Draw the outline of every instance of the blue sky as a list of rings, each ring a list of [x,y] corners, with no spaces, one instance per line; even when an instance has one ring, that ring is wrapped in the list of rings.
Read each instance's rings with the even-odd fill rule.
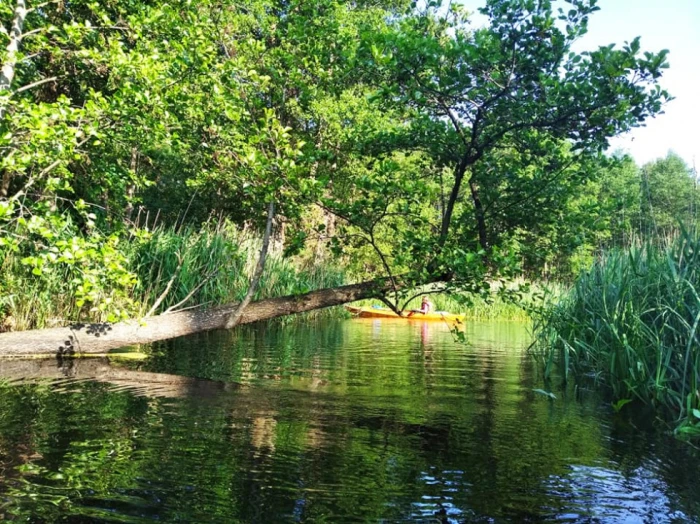
[[[661,84],[676,98],[663,109],[665,113],[647,122],[645,127],[636,129],[626,135],[613,139],[610,149],[621,149],[629,153],[641,164],[665,156],[669,150],[676,151],[692,168],[693,160],[700,172],[700,0],[598,0],[599,11],[594,14],[589,21],[589,33],[576,44],[575,51],[582,51],[613,43],[621,44],[637,36],[641,37],[642,50],[656,51],[668,48],[670,68],[665,71]],[[472,12],[485,4],[485,0],[460,0]],[[477,27],[484,23],[484,17],[474,16],[474,22]]]

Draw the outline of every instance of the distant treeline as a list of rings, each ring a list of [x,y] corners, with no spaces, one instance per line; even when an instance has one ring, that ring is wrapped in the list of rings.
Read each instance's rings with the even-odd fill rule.
[[[547,232],[531,231],[521,233],[519,249],[523,254],[527,271],[535,277],[569,279],[591,265],[596,255],[614,247],[629,247],[646,242],[664,244],[679,233],[683,226],[691,228],[698,223],[700,200],[697,173],[676,154],[670,151],[667,156],[640,166],[629,156],[618,154],[609,159],[603,160],[596,166],[587,166],[590,172],[578,195],[569,201],[557,220],[543,226],[547,228]]]

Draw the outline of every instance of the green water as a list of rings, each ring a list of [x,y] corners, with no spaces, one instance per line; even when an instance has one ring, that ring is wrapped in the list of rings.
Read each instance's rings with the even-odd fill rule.
[[[234,333],[212,333],[154,346],[149,360],[111,367],[104,361],[0,362],[0,521],[61,522],[601,522],[699,522],[700,510],[700,452],[670,436],[638,427],[645,418],[615,415],[599,397],[587,390],[555,391],[556,401],[532,391],[543,386],[525,350],[530,339],[519,324],[473,324],[467,330],[468,346],[457,342],[443,324],[350,320],[291,326],[263,325],[239,329]]]

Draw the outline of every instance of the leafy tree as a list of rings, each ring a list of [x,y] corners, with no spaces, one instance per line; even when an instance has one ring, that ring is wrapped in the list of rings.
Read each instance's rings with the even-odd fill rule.
[[[137,5],[129,2],[52,4],[30,7],[18,1],[16,11],[6,11],[14,27],[3,59],[4,85],[0,128],[3,148],[0,220],[3,247],[23,257],[23,263],[38,277],[78,265],[72,292],[81,303],[114,319],[129,314],[128,291],[134,282],[119,251],[121,224],[136,220],[132,209],[149,186],[161,195],[155,202],[166,202],[163,193],[180,207],[163,206],[173,215],[182,214],[194,190],[208,198],[204,205],[228,211],[241,220],[254,218],[262,203],[284,196],[283,186],[294,180],[299,145],[259,96],[270,80],[251,67],[261,50],[258,41],[250,37],[235,56],[226,47],[231,39],[255,30],[256,17],[222,8],[218,3]],[[293,200],[279,206],[284,211],[295,206]],[[112,305],[119,298],[126,308]]]
[[[602,212],[603,216],[608,217],[609,236],[603,244],[604,247],[629,245],[635,236],[638,236],[641,217],[641,197],[640,170],[630,156],[613,156],[611,163],[601,166],[599,200],[603,208]]]
[[[433,205],[437,212],[433,218],[422,217],[422,228],[409,219],[416,213],[404,207],[407,201],[388,205],[388,215],[402,214],[404,220],[393,243],[399,267],[417,268],[409,279],[413,284],[445,279],[467,288],[482,280],[484,272],[511,266],[514,260],[508,244],[508,228],[536,229],[542,221],[551,223],[585,179],[580,169],[571,169],[571,163],[586,163],[585,156],[605,149],[609,137],[634,127],[659,111],[668,96],[656,83],[665,65],[666,52],[641,54],[638,38],[618,49],[611,45],[581,54],[572,53],[571,44],[587,31],[588,17],[598,9],[593,1],[572,1],[569,12],[553,10],[551,1],[491,0],[482,11],[491,20],[487,28],[473,30],[460,7],[431,7],[402,16],[368,43],[372,64],[382,75],[374,100],[382,110],[394,113],[394,126],[376,131],[368,140],[375,143],[371,154],[386,157],[398,151],[423,152],[434,167],[430,181],[435,187]],[[352,224],[371,224],[389,201],[376,191],[367,191],[372,203],[344,192],[337,194],[341,212]],[[352,172],[344,185],[359,186],[363,176]],[[493,217],[493,209],[503,207],[505,216]],[[425,200],[415,207],[425,208]]]
[[[687,224],[694,223],[697,218],[698,194],[697,181],[691,175],[691,171],[682,159],[674,153],[669,153],[666,158],[657,160],[644,165],[641,169],[641,193],[640,226],[642,232],[647,235],[667,235],[677,230],[679,222]]]
[[[560,231],[550,250],[577,243],[554,226],[581,203],[570,204],[587,176],[589,157],[605,148],[609,137],[638,125],[659,111],[668,96],[658,85],[667,52],[641,54],[638,38],[618,49],[611,45],[583,54],[572,53],[570,45],[586,31],[589,16],[597,10],[595,0],[571,0],[569,11],[554,11],[551,1],[490,0],[482,11],[491,19],[488,28],[473,30],[460,6],[408,5],[401,1],[370,2],[249,0],[237,5],[213,1],[136,3],[127,1],[51,3],[17,0],[0,11],[3,24],[0,87],[0,250],[22,258],[25,269],[38,277],[73,268],[69,292],[88,308],[117,319],[133,311],[126,298],[135,278],[126,268],[120,244],[152,214],[169,223],[202,221],[215,214],[260,225],[275,211],[275,222],[289,229],[290,253],[300,248],[311,231],[303,218],[312,205],[336,215],[340,225],[331,236],[337,250],[371,251],[373,268],[365,276],[390,275],[398,304],[400,287],[442,281],[457,289],[486,289],[485,277],[516,271],[518,261],[537,241]]]

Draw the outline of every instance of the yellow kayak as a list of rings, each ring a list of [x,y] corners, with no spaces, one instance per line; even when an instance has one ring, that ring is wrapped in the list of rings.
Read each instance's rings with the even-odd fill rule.
[[[436,321],[459,322],[463,322],[465,318],[461,315],[456,315],[451,313],[438,311],[424,314],[420,313],[416,313],[410,316],[408,311],[404,312],[404,316],[399,316],[388,308],[370,307],[362,307],[344,306],[348,311],[361,318],[375,318],[400,319],[422,321]]]

